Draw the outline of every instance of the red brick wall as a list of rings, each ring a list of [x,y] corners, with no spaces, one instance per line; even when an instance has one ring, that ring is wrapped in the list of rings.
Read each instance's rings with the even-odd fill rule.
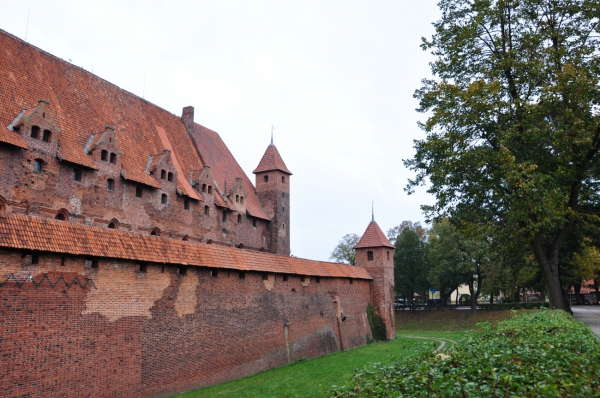
[[[217,277],[211,277],[209,269],[189,267],[183,276],[177,267],[149,264],[143,273],[135,263],[105,259],[100,261],[97,268],[86,268],[84,258],[40,254],[38,264],[31,264],[32,256],[18,252],[0,251],[0,315],[2,331],[0,338],[0,397],[26,396],[65,397],[110,397],[161,396],[237,378],[291,362],[365,344],[370,330],[364,313],[371,293],[370,281],[333,278],[308,278],[302,283],[299,276],[289,276],[286,282],[281,274],[247,273],[241,280],[238,271],[220,271]],[[288,327],[289,360],[286,346],[285,323]],[[20,288],[14,279],[5,280],[12,274],[21,284]]]

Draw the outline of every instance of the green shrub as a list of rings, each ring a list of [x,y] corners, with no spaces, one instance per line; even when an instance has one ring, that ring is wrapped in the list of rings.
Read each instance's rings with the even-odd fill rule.
[[[577,321],[564,311],[544,310],[518,316],[500,323],[493,329],[488,322],[479,325],[479,330],[468,334],[448,351],[438,354],[432,352],[433,344],[421,344],[418,356],[405,359],[400,358],[388,366],[371,366],[358,370],[349,386],[335,387],[327,393],[329,397],[562,397],[589,397],[600,396],[600,342],[585,324]]]
[[[387,337],[386,328],[382,318],[374,311],[370,303],[367,306],[367,317],[372,333],[374,341],[386,341]],[[370,339],[368,337],[367,340],[369,342]]]
[[[490,310],[510,310],[529,309],[549,308],[549,303],[545,302],[536,302],[526,303],[508,303],[486,304],[479,304],[479,309]]]

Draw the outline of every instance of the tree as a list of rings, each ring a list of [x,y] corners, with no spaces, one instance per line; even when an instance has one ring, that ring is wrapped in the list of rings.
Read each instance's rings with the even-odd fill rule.
[[[354,247],[359,242],[360,238],[357,234],[352,233],[344,236],[342,238],[331,254],[329,259],[337,262],[344,263],[352,265],[356,265],[356,257]]]
[[[472,309],[475,310],[483,284],[484,270],[490,263],[489,249],[490,245],[486,237],[474,233],[470,236],[461,233],[447,218],[435,223],[432,229],[428,255],[430,265],[429,280],[439,287],[441,296],[447,299],[454,290],[462,283],[469,285]]]
[[[419,237],[422,241],[427,241],[427,230],[421,226],[420,222],[403,221],[400,225],[389,229],[386,234],[389,241],[390,241],[394,246],[398,237],[405,228],[408,228],[416,232]]]
[[[423,293],[429,287],[427,279],[428,267],[426,255],[427,251],[427,245],[412,228],[404,228],[401,232],[396,241],[394,257],[394,269],[395,289],[397,293],[405,295],[407,299],[412,301],[415,292],[419,292]]]
[[[424,40],[422,47],[431,51],[437,59],[431,64],[434,79],[424,80],[422,88],[414,93],[420,102],[419,111],[430,116],[421,126],[427,138],[415,142],[416,155],[404,163],[418,174],[406,187],[410,194],[415,186],[430,183],[428,191],[437,198],[434,206],[422,206],[428,218],[450,217],[494,231],[493,240],[508,242],[517,239],[527,242],[545,280],[552,308],[569,309],[559,272],[559,250],[578,219],[585,219],[599,209],[598,195],[600,132],[600,70],[598,18],[600,5],[596,0],[440,0],[442,18],[434,24],[435,32],[431,40]]]

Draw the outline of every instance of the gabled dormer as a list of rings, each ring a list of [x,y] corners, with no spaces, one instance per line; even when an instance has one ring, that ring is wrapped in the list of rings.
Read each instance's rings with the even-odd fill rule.
[[[119,147],[115,133],[115,127],[106,124],[104,132],[92,135],[89,140],[85,150],[86,153],[91,154],[96,164],[103,166],[103,168],[113,168],[118,172],[121,168],[123,153]]]
[[[197,188],[201,193],[204,199],[207,203],[214,201],[214,196],[216,192],[216,185],[209,165],[204,165],[203,169],[197,181]]]
[[[243,187],[242,178],[236,178],[235,182],[233,186],[229,191],[228,196],[229,202],[233,204],[238,213],[242,214],[246,214],[246,204],[247,194]]]
[[[159,183],[164,188],[172,186],[176,190],[177,175],[177,171],[175,166],[171,157],[172,153],[171,149],[164,148],[162,154],[154,156],[149,165],[149,172]]]
[[[23,112],[14,120],[9,127],[20,134],[29,149],[47,156],[56,156],[58,148],[58,144],[61,130],[54,121],[49,101],[40,99],[36,107]]]

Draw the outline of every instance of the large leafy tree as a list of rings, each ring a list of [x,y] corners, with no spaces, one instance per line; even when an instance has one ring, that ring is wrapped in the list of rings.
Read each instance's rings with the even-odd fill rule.
[[[356,265],[356,256],[354,248],[361,238],[357,234],[351,233],[351,234],[344,235],[338,244],[334,249],[330,256],[330,260],[338,262],[352,265]]]
[[[402,294],[411,301],[416,291],[422,294],[429,286],[427,278],[428,271],[427,254],[427,244],[422,240],[417,232],[412,228],[407,227],[402,230],[395,243],[394,264],[394,269],[395,289],[397,293]]]
[[[435,205],[423,207],[430,218],[447,216],[485,227],[497,241],[519,239],[527,242],[539,266],[546,283],[551,307],[568,309],[559,273],[559,250],[578,219],[584,220],[597,210],[600,163],[597,155],[600,145],[600,86],[599,27],[600,3],[596,0],[440,0],[442,18],[434,24],[435,32],[431,40],[424,40],[423,48],[432,52],[436,58],[431,65],[434,79],[426,80],[415,95],[420,101],[420,111],[428,114],[428,120],[421,125],[427,135],[426,139],[415,142],[416,155],[404,163],[418,173],[407,189],[430,182],[429,190],[437,199]]]
[[[427,241],[428,233],[427,229],[421,226],[420,222],[415,222],[404,220],[399,225],[389,229],[386,234],[388,239],[394,246],[398,237],[404,229],[408,228],[412,230],[418,234],[419,238],[423,241]]]

